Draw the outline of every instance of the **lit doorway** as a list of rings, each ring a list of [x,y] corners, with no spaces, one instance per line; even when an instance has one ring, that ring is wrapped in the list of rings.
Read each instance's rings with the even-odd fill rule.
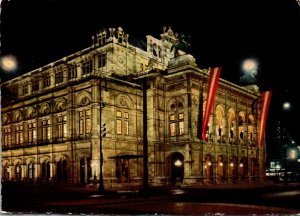
[[[183,182],[184,174],[184,156],[178,152],[171,155],[171,180],[172,184],[181,183]]]

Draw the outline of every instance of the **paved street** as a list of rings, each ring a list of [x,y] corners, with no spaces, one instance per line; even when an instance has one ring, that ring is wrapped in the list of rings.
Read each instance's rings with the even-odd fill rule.
[[[207,185],[195,188],[173,187],[151,187],[147,193],[143,193],[135,187],[127,190],[113,191],[108,191],[103,195],[97,194],[97,188],[79,187],[68,187],[60,185],[28,185],[6,184],[2,184],[2,213],[17,213],[44,214],[104,214],[152,214],[185,215],[221,214],[234,215],[259,214],[295,214],[300,213],[300,189],[299,184],[290,184],[286,186],[279,184],[247,185]]]

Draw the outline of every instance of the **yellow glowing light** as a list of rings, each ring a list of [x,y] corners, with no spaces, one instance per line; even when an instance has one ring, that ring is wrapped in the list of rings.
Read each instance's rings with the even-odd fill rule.
[[[178,160],[176,160],[174,164],[174,165],[178,167],[181,166],[182,166],[182,161]]]
[[[257,73],[258,64],[257,63],[254,59],[247,59],[245,60],[244,60],[242,64],[242,68],[244,72],[252,75],[256,75]]]
[[[286,110],[290,109],[291,106],[289,102],[285,102],[284,104],[283,102],[283,109]]]
[[[16,70],[17,66],[17,62],[16,58],[12,55],[7,55],[0,58],[0,65],[1,69],[5,71],[6,72],[11,72],[15,70]]]

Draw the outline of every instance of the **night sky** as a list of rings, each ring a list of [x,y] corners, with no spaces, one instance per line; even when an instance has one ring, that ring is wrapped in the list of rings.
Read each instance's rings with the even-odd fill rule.
[[[298,78],[300,71],[300,7],[296,0],[236,1],[227,3],[231,1],[194,1],[190,0],[180,1],[94,1],[84,0],[80,1],[54,0],[3,0],[1,14],[1,55],[12,54],[18,59],[18,69],[10,76],[12,77],[49,63],[62,57],[90,46],[92,42],[91,36],[101,29],[111,27],[120,27],[132,37],[145,39],[147,34],[159,37],[163,26],[171,26],[174,32],[182,33],[191,36],[191,54],[195,57],[199,68],[222,66],[221,77],[238,84],[240,76],[242,76],[241,65],[242,61],[248,58],[254,58],[258,63],[258,85],[261,91],[272,90],[273,94],[271,101],[266,134],[267,139],[268,157],[279,150],[272,142],[275,132],[275,122],[284,119],[286,129],[292,139],[299,145],[300,141],[298,125],[300,121],[300,82]],[[291,110],[283,112],[282,103],[288,100],[291,104]],[[1,81],[11,78],[1,70]]]

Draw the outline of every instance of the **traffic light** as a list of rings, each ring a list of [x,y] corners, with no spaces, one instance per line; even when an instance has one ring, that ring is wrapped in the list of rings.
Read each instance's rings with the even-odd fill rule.
[[[106,126],[105,128],[106,124],[105,122],[101,127],[101,137],[103,137],[103,139],[106,135]]]

